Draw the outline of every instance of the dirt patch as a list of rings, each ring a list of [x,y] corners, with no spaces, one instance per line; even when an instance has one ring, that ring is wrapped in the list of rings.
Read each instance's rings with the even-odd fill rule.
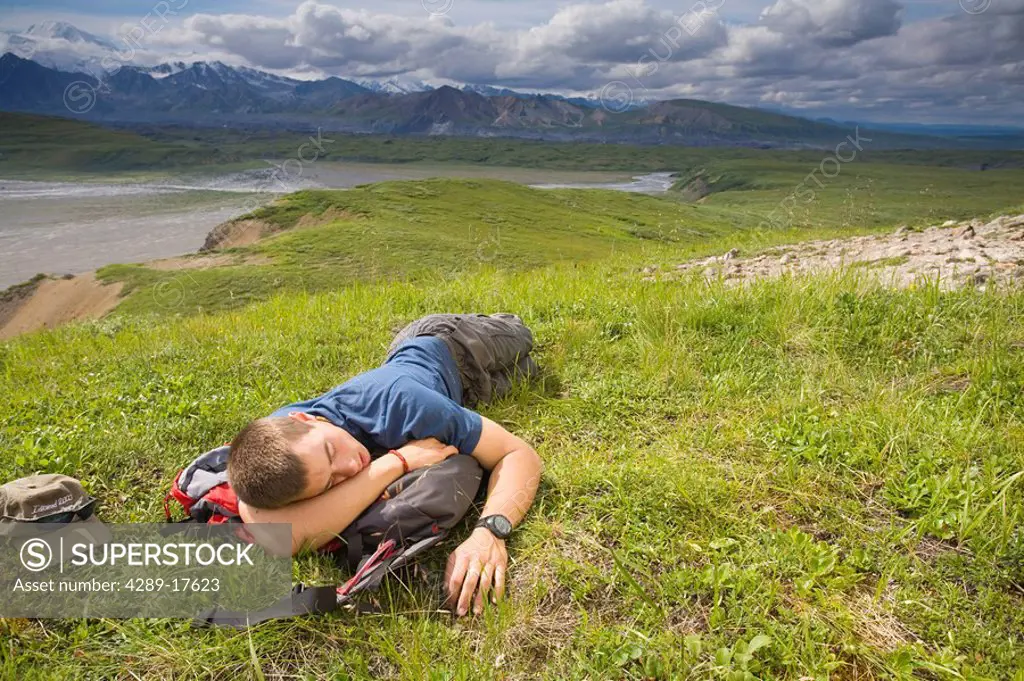
[[[26,282],[12,286],[0,293],[0,330],[4,327],[17,312],[23,303],[34,294],[39,285],[48,278],[44,275],[37,275],[36,277]]]
[[[30,296],[22,300],[0,329],[0,340],[46,328],[52,328],[73,321],[99,318],[117,306],[123,283],[107,285],[97,281],[93,273],[62,279],[46,279],[39,282]]]
[[[906,287],[926,279],[937,280],[944,290],[968,285],[983,289],[994,282],[1003,285],[1024,285],[1024,215],[1000,217],[988,223],[978,220],[933,226],[918,232],[901,226],[893,235],[868,236],[810,242],[775,248],[755,256],[744,258],[737,248],[721,255],[678,265],[672,273],[659,272],[657,267],[644,268],[645,280],[656,280],[680,273],[701,272],[708,281],[721,278],[732,284],[790,273],[794,274],[851,269],[893,286]]]
[[[560,582],[550,555],[545,551],[538,551],[524,561],[518,563],[515,570],[509,574],[509,596],[516,605],[514,619],[505,630],[503,635],[504,647],[518,657],[540,659],[546,659],[570,642],[573,631],[579,626],[581,615],[568,589]]]
[[[264,236],[279,230],[276,226],[261,220],[249,219],[244,219],[225,222],[215,227],[207,236],[203,246],[199,249],[200,253],[229,248],[248,245],[254,243]]]
[[[268,257],[260,255],[221,254],[223,255],[199,255],[175,257],[147,262],[145,266],[151,269],[162,271],[169,271],[203,269],[228,266],[259,265],[271,264],[272,260]]]

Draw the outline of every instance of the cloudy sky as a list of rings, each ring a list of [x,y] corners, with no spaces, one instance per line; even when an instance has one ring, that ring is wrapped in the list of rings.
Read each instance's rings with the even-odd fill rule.
[[[434,82],[468,82],[533,90],[600,95],[612,100],[687,97],[857,120],[1005,124],[1024,124],[1024,0],[569,0],[383,0],[352,2],[321,0],[116,0],[86,4],[51,0],[0,0],[0,28],[17,31],[42,20],[64,20],[125,46],[124,36],[136,36],[131,58],[144,64],[173,59],[215,59],[308,78],[327,74],[382,79],[397,76]]]

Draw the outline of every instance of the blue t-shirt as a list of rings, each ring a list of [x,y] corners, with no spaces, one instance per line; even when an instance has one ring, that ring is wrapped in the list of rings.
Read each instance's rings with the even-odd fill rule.
[[[420,336],[404,342],[393,356],[382,366],[357,376],[318,397],[289,405],[275,411],[271,416],[285,416],[293,410],[323,417],[351,434],[376,456],[390,449],[400,447],[412,440],[432,437],[446,444],[453,445],[463,454],[470,454],[477,446],[482,430],[482,419],[480,415],[462,406],[462,388],[456,363],[444,341],[434,336]]]

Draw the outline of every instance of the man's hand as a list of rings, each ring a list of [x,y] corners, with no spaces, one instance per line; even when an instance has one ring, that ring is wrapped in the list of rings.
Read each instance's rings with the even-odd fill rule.
[[[445,575],[445,579],[449,596],[449,604],[459,617],[467,614],[471,601],[475,615],[482,613],[486,597],[492,592],[492,602],[497,602],[503,597],[505,589],[505,574],[507,567],[508,557],[504,541],[494,536],[488,529],[480,527],[476,529],[451,555],[448,560]]]
[[[446,445],[433,437],[419,440],[414,440],[397,449],[406,458],[410,472],[414,470],[439,463],[449,457],[459,453],[457,447]]]

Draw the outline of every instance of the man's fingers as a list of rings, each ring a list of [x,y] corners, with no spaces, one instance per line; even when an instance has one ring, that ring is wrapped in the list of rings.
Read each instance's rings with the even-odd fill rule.
[[[466,573],[461,592],[457,606],[457,615],[461,616],[466,614],[469,609],[469,605],[478,584],[481,574],[482,566],[479,560],[475,560],[469,567]]]
[[[459,450],[454,446],[448,446],[443,450],[446,457],[458,454]]]
[[[463,586],[463,581],[469,566],[468,558],[462,557],[458,557],[454,554],[451,556],[456,559],[453,568],[451,561],[449,561],[450,575],[447,580],[449,599],[453,606],[454,606]]]
[[[492,602],[496,603],[503,598],[505,591],[505,566],[498,565],[495,570],[494,581],[494,588],[492,596]]]
[[[479,585],[474,603],[474,611],[477,615],[481,614],[489,592],[491,588],[492,579],[494,572],[494,566],[488,563],[483,566]]]

